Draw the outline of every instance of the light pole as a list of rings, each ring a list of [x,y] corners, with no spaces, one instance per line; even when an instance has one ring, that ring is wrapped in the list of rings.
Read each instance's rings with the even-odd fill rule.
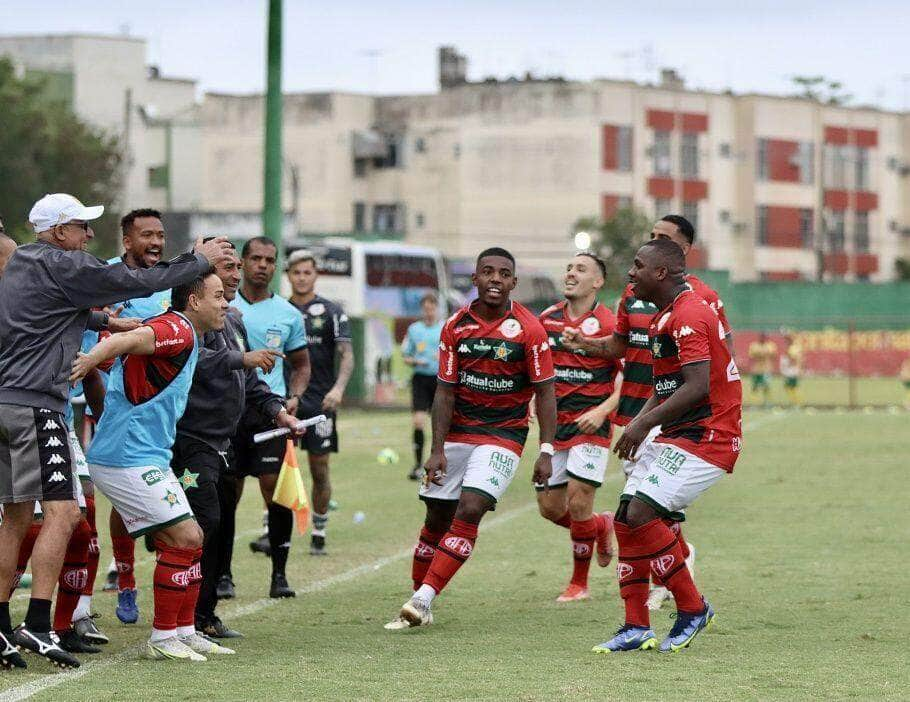
[[[276,244],[279,271],[283,255],[281,190],[282,176],[282,0],[269,0],[267,44],[267,89],[265,109],[265,137],[263,227],[264,235]],[[281,275],[274,277],[272,286],[275,291],[280,285]]]

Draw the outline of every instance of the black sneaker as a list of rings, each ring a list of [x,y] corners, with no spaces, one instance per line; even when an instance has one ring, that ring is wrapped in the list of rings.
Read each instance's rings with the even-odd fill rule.
[[[72,653],[96,654],[101,652],[101,648],[93,645],[84,639],[72,628],[60,632],[56,632],[59,640],[59,646],[65,651]]]
[[[236,596],[234,583],[229,575],[225,574],[225,575],[220,576],[216,588],[216,597],[218,600],[227,599],[232,599]]]
[[[44,657],[56,666],[64,669],[80,667],[80,661],[60,647],[57,635],[53,632],[31,632],[23,624],[13,631],[13,642],[20,647]]]
[[[118,592],[118,575],[116,569],[112,569],[107,572],[105,583],[103,587],[104,592]]]
[[[261,553],[268,557],[271,557],[271,547],[269,541],[268,534],[266,533],[248,544],[253,553]]]
[[[286,577],[283,573],[277,573],[272,576],[271,586],[269,594],[270,598],[285,598],[296,597],[296,592],[289,587]]]
[[[4,669],[19,668],[26,668],[27,664],[20,654],[18,648],[15,644],[13,635],[6,635],[0,631],[0,668]]]
[[[315,556],[323,556],[328,555],[325,546],[325,536],[314,534],[311,536],[310,555]]]
[[[203,635],[214,639],[233,638],[244,638],[243,634],[228,627],[216,616],[208,622],[196,622],[196,629]]]
[[[86,617],[78,619],[73,622],[73,627],[77,633],[86,641],[93,644],[99,644],[103,645],[109,643],[109,638],[95,626],[94,619],[102,617],[97,612]]]

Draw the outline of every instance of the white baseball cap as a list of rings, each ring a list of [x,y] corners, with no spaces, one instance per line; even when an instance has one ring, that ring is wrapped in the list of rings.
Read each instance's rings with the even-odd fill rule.
[[[99,205],[87,207],[77,199],[69,194],[57,193],[46,195],[37,201],[32,208],[29,215],[29,221],[33,226],[36,233],[44,232],[56,226],[76,220],[85,221],[95,220],[103,214],[105,206]]]

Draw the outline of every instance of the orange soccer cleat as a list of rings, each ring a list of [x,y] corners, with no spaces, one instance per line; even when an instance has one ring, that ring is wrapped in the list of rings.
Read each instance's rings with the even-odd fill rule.
[[[609,565],[615,554],[615,549],[613,541],[614,528],[613,523],[613,512],[606,511],[601,514],[605,521],[605,527],[602,533],[598,533],[596,537],[596,547],[598,564],[601,568]]]
[[[560,596],[555,600],[558,602],[568,602],[586,600],[590,598],[589,589],[574,583],[570,583]]]

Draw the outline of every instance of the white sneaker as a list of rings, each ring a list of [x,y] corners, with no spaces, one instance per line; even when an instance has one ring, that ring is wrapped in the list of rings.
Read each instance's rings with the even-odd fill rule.
[[[410,623],[401,616],[397,616],[392,620],[385,624],[384,627],[387,630],[402,630],[410,628]]]
[[[660,609],[664,601],[673,596],[667,588],[660,586],[650,590],[646,604],[648,609],[652,611],[656,611]]]
[[[176,635],[159,641],[148,640],[145,651],[145,657],[154,660],[186,660],[199,662],[206,661],[206,657],[198,653],[181,641]]]
[[[208,654],[225,655],[236,654],[235,650],[231,649],[198,634],[198,633],[179,638],[179,640],[198,654]]]
[[[411,627],[427,626],[433,624],[433,616],[429,605],[421,600],[413,597],[402,606],[399,616]]]

